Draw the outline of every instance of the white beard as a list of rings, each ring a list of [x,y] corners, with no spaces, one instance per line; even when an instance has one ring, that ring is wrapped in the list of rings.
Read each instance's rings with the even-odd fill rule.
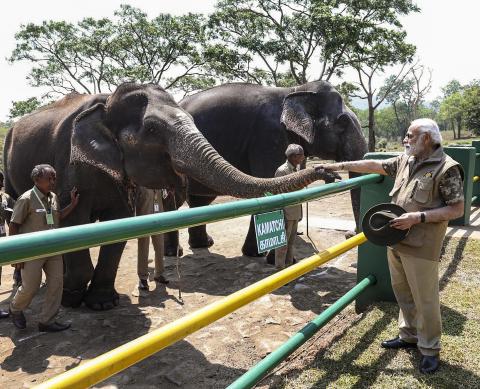
[[[422,153],[424,149],[423,145],[420,144],[420,139],[418,139],[416,143],[412,145],[405,145],[404,147],[404,151],[405,155],[409,156],[417,156],[421,153]]]

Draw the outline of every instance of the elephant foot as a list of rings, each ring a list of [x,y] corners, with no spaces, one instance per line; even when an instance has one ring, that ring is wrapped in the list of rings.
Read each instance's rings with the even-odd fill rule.
[[[267,254],[265,253],[259,253],[256,248],[247,248],[243,247],[242,250],[243,255],[246,256],[259,258],[257,257],[263,257]]]
[[[84,297],[84,301],[87,307],[91,308],[89,309],[100,311],[109,310],[113,308],[119,304],[119,296],[117,292],[113,289],[102,290],[98,289],[89,289],[86,293]]]
[[[76,308],[80,306],[83,300],[86,290],[87,289],[74,290],[64,289],[63,291],[61,304],[63,305],[61,306],[67,307]]]
[[[275,265],[275,250],[270,250],[266,258],[266,263],[270,265]]]
[[[165,249],[165,256],[171,256],[176,257],[177,255],[177,247],[175,246],[166,246]],[[178,248],[178,255],[179,257],[183,256],[183,247],[179,245]]]
[[[206,248],[211,247],[214,243],[214,242],[213,238],[209,235],[208,235],[204,238],[189,238],[189,246],[192,248]]]

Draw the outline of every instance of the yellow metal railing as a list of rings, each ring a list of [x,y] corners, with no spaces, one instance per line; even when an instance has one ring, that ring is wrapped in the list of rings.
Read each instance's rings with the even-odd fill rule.
[[[367,240],[364,234],[360,233],[345,241],[329,248],[300,262],[219,300],[208,305],[179,319],[82,364],[39,385],[34,388],[86,388],[104,380],[113,375],[137,363],[234,311],[247,304],[275,290],[343,253],[363,243]]]

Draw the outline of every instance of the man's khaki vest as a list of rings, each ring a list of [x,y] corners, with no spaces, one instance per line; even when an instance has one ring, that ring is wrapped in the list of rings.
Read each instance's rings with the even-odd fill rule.
[[[439,185],[442,177],[449,168],[458,165],[463,174],[461,166],[454,160],[445,154],[440,146],[431,156],[414,167],[414,170],[411,175],[407,156],[402,154],[399,158],[397,174],[393,188],[389,194],[392,198],[392,202],[402,207],[408,212],[424,211],[445,206],[439,191]],[[447,220],[442,222],[414,224],[404,241],[393,246],[399,252],[430,260],[439,260],[442,245],[448,224]]]

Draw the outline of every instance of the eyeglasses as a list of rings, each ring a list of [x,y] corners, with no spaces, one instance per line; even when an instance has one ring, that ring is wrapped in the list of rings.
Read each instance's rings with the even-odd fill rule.
[[[406,133],[404,138],[411,139],[416,138],[414,137],[419,136],[423,134],[424,134],[424,132],[420,132],[416,134],[412,134],[411,132],[408,132]]]

